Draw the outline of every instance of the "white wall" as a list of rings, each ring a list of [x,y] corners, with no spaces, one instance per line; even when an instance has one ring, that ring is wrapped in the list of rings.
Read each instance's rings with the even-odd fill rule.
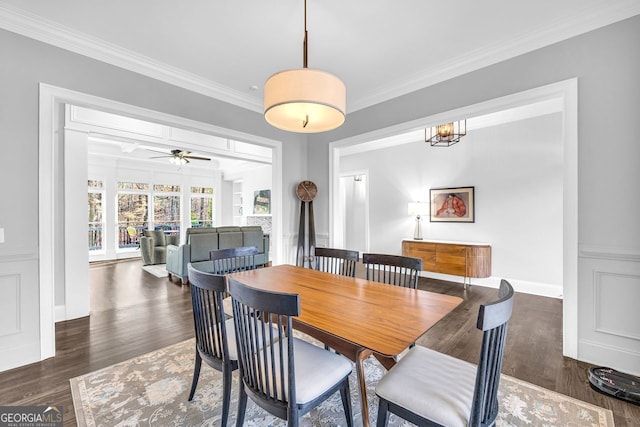
[[[401,254],[401,239],[413,237],[415,217],[407,215],[407,203],[417,201],[429,202],[429,188],[475,186],[475,223],[455,223],[429,222],[428,216],[423,219],[422,226],[424,239],[488,242],[492,247],[492,280],[473,279],[473,283],[493,282],[500,278],[509,279],[518,290],[557,296],[562,294],[563,263],[562,250],[562,216],[563,166],[562,126],[560,112],[539,117],[476,130],[469,129],[467,135],[458,143],[450,147],[430,147],[425,141],[420,141],[343,157],[340,162],[341,172],[369,168],[370,190],[370,251],[375,252]]]
[[[233,220],[232,209],[230,208],[233,204],[233,184],[231,181],[223,180],[222,179],[220,197],[222,207],[219,213],[218,218],[218,225],[232,224]]]
[[[342,194],[342,199],[344,218],[343,228],[344,240],[342,247],[357,251],[361,254],[368,251],[368,225],[367,219],[368,200],[367,196],[368,178],[365,174],[356,174],[361,178],[357,182],[352,175],[340,177],[340,190]]]

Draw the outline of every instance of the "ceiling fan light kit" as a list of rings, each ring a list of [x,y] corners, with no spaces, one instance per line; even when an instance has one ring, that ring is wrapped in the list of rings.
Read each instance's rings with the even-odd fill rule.
[[[174,164],[177,165],[183,165],[189,163],[189,162],[190,161],[183,157],[171,157],[170,159],[169,157],[169,162]]]
[[[306,18],[306,0],[304,4],[304,32],[303,55],[303,68],[281,71],[268,78],[264,86],[264,112],[265,120],[274,127],[287,131],[303,133],[315,133],[327,131],[337,128],[344,123],[346,115],[346,88],[343,82],[333,74],[324,71],[307,68],[307,44],[308,36]]]

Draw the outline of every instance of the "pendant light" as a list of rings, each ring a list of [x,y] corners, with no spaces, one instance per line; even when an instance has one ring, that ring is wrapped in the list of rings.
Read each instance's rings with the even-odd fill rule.
[[[462,137],[466,135],[466,119],[464,120],[459,120],[455,122],[451,122],[425,129],[425,142],[429,142],[433,146],[447,147],[459,142]]]
[[[306,13],[306,0],[304,0],[304,31],[303,54],[303,68],[281,71],[268,78],[264,86],[264,115],[267,122],[277,128],[288,131],[303,133],[315,133],[327,131],[337,128],[344,123],[346,114],[346,89],[344,84],[339,78],[332,74],[324,71],[307,68],[307,57],[308,37]]]

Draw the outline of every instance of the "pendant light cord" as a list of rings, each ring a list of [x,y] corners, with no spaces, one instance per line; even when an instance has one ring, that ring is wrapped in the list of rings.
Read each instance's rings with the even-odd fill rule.
[[[308,46],[308,41],[307,20],[307,4],[306,0],[304,0],[304,32],[303,53],[303,68],[308,68],[307,50]]]

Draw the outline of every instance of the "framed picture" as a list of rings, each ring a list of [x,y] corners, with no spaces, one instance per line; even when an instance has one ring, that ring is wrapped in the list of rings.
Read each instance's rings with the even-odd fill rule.
[[[455,188],[444,188],[430,189],[430,222],[475,222],[474,195],[474,187],[457,187]]]
[[[254,203],[253,214],[270,214],[270,202],[271,190],[261,190],[254,192]]]

